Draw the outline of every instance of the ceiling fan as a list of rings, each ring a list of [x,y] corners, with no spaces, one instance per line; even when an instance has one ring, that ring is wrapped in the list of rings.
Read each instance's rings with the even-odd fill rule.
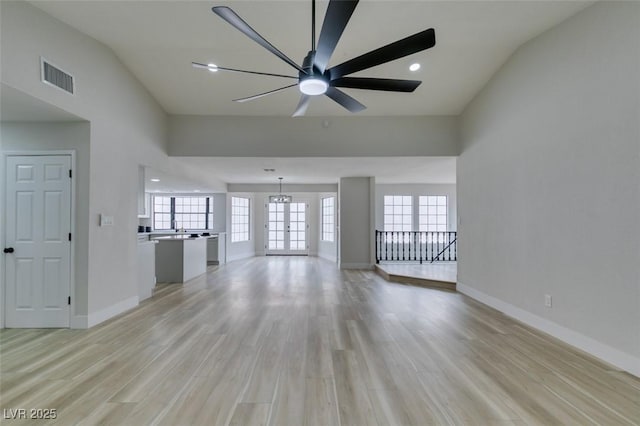
[[[346,26],[358,3],[358,0],[330,0],[316,47],[315,26],[315,0],[312,1],[311,49],[300,66],[266,40],[229,7],[223,6],[212,7],[212,11],[244,34],[294,68],[298,70],[298,76],[293,76],[221,67],[213,64],[192,63],[193,67],[207,69],[214,72],[218,70],[297,79],[297,83],[252,96],[233,100],[237,102],[250,101],[297,86],[302,94],[293,116],[303,116],[312,97],[324,94],[351,112],[356,113],[366,109],[364,105],[337,88],[346,88],[401,92],[412,92],[420,85],[422,81],[411,80],[353,77],[347,77],[348,75],[428,49],[435,45],[435,32],[433,27],[369,52],[327,69],[330,58]]]

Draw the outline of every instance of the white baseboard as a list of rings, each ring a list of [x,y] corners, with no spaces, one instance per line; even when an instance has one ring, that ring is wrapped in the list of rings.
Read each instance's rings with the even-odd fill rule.
[[[365,262],[361,263],[340,263],[340,269],[348,269],[367,270],[372,270],[374,269],[374,265],[370,263],[366,263]]]
[[[640,359],[582,334],[524,310],[466,285],[458,281],[456,287],[457,291],[498,310],[507,315],[548,334],[564,342],[588,353],[612,365],[640,378]]]
[[[92,327],[109,319],[117,315],[135,307],[139,305],[139,299],[138,295],[133,297],[129,298],[103,309],[93,313],[90,313],[87,317],[87,328]]]
[[[87,329],[88,327],[88,319],[87,315],[75,315],[71,317],[70,324],[70,328],[73,329]]]

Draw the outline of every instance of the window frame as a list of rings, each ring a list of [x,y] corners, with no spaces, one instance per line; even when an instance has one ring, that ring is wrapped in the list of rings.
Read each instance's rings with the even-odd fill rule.
[[[235,196],[231,196],[231,243],[238,243],[251,241],[250,225],[251,209],[251,201],[249,197]],[[246,205],[234,205],[235,200],[241,200],[246,201]],[[239,223],[235,222],[238,218],[246,219],[246,222],[241,222]],[[242,227],[243,229],[236,231],[237,227]],[[239,235],[241,235],[240,239],[235,239]],[[241,210],[246,210],[246,212],[241,212]]]
[[[196,196],[190,195],[179,195],[157,194],[152,196],[152,225],[154,231],[175,231],[174,222],[177,221],[176,215],[200,215],[204,216],[204,228],[198,227],[187,227],[183,226],[185,222],[184,219],[181,223],[176,222],[177,229],[208,230],[213,229],[213,196],[209,195],[200,195]],[[198,203],[194,206],[191,200],[188,205],[182,203],[181,207],[183,211],[179,211],[176,207],[176,198],[187,199],[204,199],[204,212],[198,210]],[[169,211],[156,212],[156,198],[169,199]],[[169,227],[157,228],[158,221],[156,216],[161,215],[166,215],[169,214]],[[188,211],[196,207],[196,212]],[[193,223],[190,219],[189,223]],[[166,222],[164,219],[162,222]]]
[[[418,230],[421,232],[447,232],[449,224],[448,216],[449,210],[449,201],[447,195],[420,195],[418,198]],[[445,212],[441,212],[443,208]],[[431,222],[435,219],[435,223]]]
[[[336,197],[334,196],[321,197],[320,209],[321,219],[321,241],[330,242],[335,242],[335,207]],[[331,205],[325,205],[325,201],[331,200]],[[332,220],[327,221],[328,217]]]
[[[409,232],[413,230],[413,195],[398,195],[392,194],[383,196],[383,230],[390,232]],[[395,229],[399,227],[401,229]]]

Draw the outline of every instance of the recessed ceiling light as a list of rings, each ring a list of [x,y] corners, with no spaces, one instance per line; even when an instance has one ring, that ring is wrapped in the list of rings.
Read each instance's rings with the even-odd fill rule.
[[[218,70],[218,66],[212,63],[208,63],[210,64],[207,64],[207,69],[211,72],[217,72]]]
[[[414,63],[409,66],[410,71],[414,72],[420,69],[421,65],[418,63]]]
[[[153,179],[149,179],[153,182],[158,182],[161,180],[157,178],[151,178]]]

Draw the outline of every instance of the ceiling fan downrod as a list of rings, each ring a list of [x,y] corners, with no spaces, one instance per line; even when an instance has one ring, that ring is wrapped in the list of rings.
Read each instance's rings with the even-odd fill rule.
[[[312,0],[312,26],[311,24],[312,32],[311,36],[312,38],[312,43],[311,52],[315,52],[316,48],[315,35],[315,23],[316,19],[315,15],[316,9],[316,4],[315,0]]]

